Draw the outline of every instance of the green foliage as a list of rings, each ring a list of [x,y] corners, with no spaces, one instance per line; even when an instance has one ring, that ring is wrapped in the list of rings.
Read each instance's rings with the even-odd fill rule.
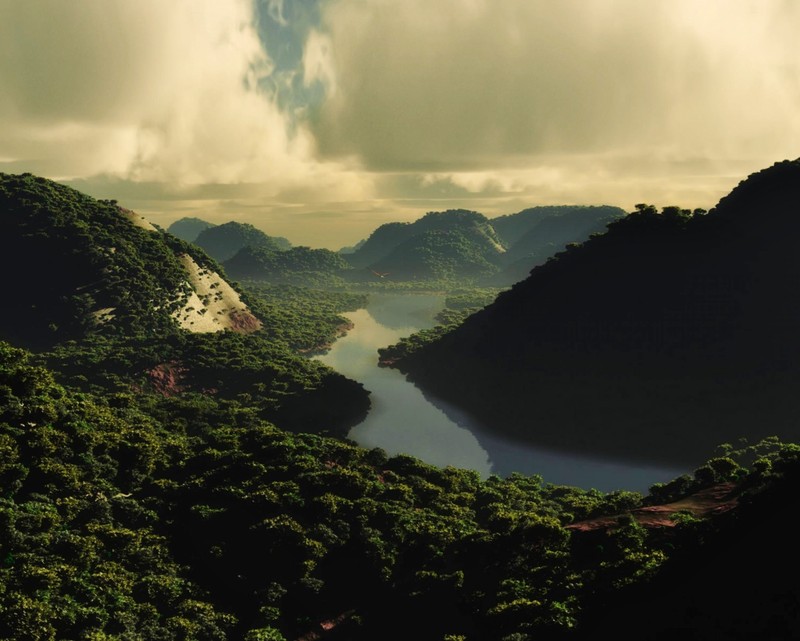
[[[450,295],[445,299],[445,307],[435,318],[440,324],[430,329],[422,330],[402,339],[397,343],[378,350],[381,365],[389,365],[408,357],[452,331],[460,325],[472,314],[493,301],[498,293],[498,289],[480,288],[459,288],[452,291]]]
[[[285,251],[277,251],[269,247],[246,246],[225,262],[225,269],[234,279],[260,281],[275,284],[303,285],[316,287],[342,285],[342,277],[350,266],[341,255],[326,249],[312,249],[308,247],[294,247]]]
[[[280,237],[273,237],[249,224],[232,221],[221,225],[206,228],[197,235],[194,242],[216,260],[222,262],[229,260],[241,250],[247,247],[268,249],[274,251],[286,251],[292,246],[287,239]]]
[[[288,285],[275,285],[251,281],[246,283],[245,288],[250,296],[251,308],[258,318],[262,320],[264,331],[273,340],[278,340],[284,343],[291,349],[304,353],[317,353],[324,350],[349,327],[348,321],[338,314],[347,311],[353,311],[366,305],[367,294],[357,293],[326,291]]]
[[[26,174],[17,176],[0,174],[0,267],[7,276],[4,286],[5,300],[13,302],[14,313],[0,317],[0,334],[31,346],[41,346],[90,334],[134,334],[159,335],[176,331],[169,313],[177,308],[188,298],[189,287],[177,254],[190,253],[203,265],[209,260],[176,238],[135,226],[131,220],[132,213],[109,201],[98,201],[62,185]],[[115,322],[104,322],[98,312],[109,309]]]
[[[768,510],[791,503],[800,475],[800,447],[773,440],[724,448],[694,475],[663,486],[662,495],[680,497],[710,482],[732,482],[742,505],[730,518],[688,519],[670,533],[647,529],[626,513],[656,498],[551,485],[539,477],[479,478],[475,471],[432,467],[412,458],[359,448],[347,441],[309,433],[346,425],[364,394],[357,385],[296,354],[321,347],[341,326],[340,312],[363,304],[363,296],[263,285],[243,294],[265,323],[259,333],[194,335],[181,332],[162,314],[147,319],[137,306],[174,286],[172,266],[149,269],[150,261],[174,256],[182,241],[133,227],[113,203],[101,203],[27,176],[3,178],[5,203],[2,239],[31,238],[29,247],[80,247],[84,256],[67,259],[64,278],[51,293],[75,284],[79,267],[103,265],[123,269],[97,291],[126,292],[131,283],[140,284],[125,331],[78,331],[57,336],[36,356],[0,340],[0,639],[272,640],[306,638],[327,632],[339,638],[527,639],[593,635],[589,613],[674,579],[681,562],[707,556],[721,539],[727,566],[741,567],[744,557],[732,555],[739,531],[748,546]],[[103,253],[83,237],[100,220],[115,232],[99,246],[119,249]],[[596,517],[618,517],[612,526],[593,531],[575,528]],[[450,300],[463,313],[471,309],[464,291]],[[93,309],[91,300],[77,300],[60,309]],[[766,610],[772,623],[794,615]],[[193,256],[206,267],[214,265],[198,251]],[[54,305],[44,294],[35,303]]]
[[[800,412],[797,384],[800,368],[792,355],[800,351],[800,340],[793,328],[800,324],[800,301],[788,294],[785,285],[800,278],[800,262],[792,242],[800,227],[795,211],[800,194],[800,160],[778,164],[747,179],[710,212],[639,204],[631,214],[609,225],[607,233],[567,248],[452,331],[444,332],[422,349],[405,350],[393,363],[428,392],[471,413],[480,420],[512,436],[549,447],[581,449],[596,454],[691,466],[706,458],[717,443],[744,436],[756,441],[776,432],[786,441],[800,438],[795,416]]]

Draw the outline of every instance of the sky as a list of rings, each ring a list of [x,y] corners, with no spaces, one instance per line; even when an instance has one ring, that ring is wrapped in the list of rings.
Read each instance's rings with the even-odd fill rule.
[[[184,215],[219,223],[237,219],[300,244],[334,249],[354,243],[385,222],[414,220],[426,212],[465,207],[492,217],[546,204],[611,204],[631,210],[636,203],[708,208],[750,173],[800,153],[800,2],[787,0],[74,0],[0,0],[0,172],[29,172],[58,180],[99,198],[114,198],[164,227]]]

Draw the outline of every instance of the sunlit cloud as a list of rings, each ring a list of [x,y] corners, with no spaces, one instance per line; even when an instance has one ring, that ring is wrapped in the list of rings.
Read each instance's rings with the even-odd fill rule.
[[[631,207],[635,202],[709,207],[747,174],[780,159],[800,156],[800,63],[795,42],[800,28],[800,3],[781,0],[469,0],[325,0],[297,2],[282,0],[80,0],[0,0],[0,171],[28,171],[65,180],[101,197],[120,197],[162,225],[188,213],[220,222],[236,217],[304,243],[334,247],[355,242],[384,221],[412,219],[429,210],[465,207],[495,216],[538,204],[603,203]]]
[[[559,166],[559,178],[568,178],[570,164],[576,177],[584,173],[587,154],[628,176],[630,185],[653,168],[664,169],[672,162],[699,157],[738,168],[746,160],[751,170],[783,157],[795,157],[800,147],[800,67],[795,43],[800,9],[795,3],[745,0],[686,0],[642,2],[635,0],[566,0],[557,3],[526,0],[404,2],[338,0],[327,5],[326,24],[331,34],[337,92],[321,109],[314,131],[322,150],[331,157],[355,153],[374,171],[454,172],[454,180],[474,191],[487,171],[523,174],[525,168]],[[484,184],[493,188],[499,181],[518,191],[518,181],[497,176]]]
[[[5,2],[0,5],[0,80],[4,89],[0,101],[0,149],[20,166],[61,179],[107,174],[135,181],[155,181],[180,184],[254,182],[271,185],[275,192],[313,180],[330,187],[346,179],[338,163],[319,164],[314,157],[314,140],[304,127],[298,127],[258,85],[276,69],[258,36],[252,4],[248,1],[176,0],[165,3],[154,0],[84,0],[79,3],[34,0],[27,2]],[[282,2],[269,2],[269,14],[284,22]],[[350,185],[345,185],[342,197],[350,197]]]

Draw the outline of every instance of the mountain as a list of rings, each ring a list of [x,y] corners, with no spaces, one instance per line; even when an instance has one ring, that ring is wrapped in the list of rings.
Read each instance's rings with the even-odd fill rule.
[[[294,247],[285,251],[276,251],[267,247],[258,247],[248,246],[243,248],[234,256],[224,263],[226,272],[236,279],[262,281],[276,283],[316,285],[331,284],[333,280],[340,279],[341,273],[352,268],[339,253],[324,249],[312,249],[308,247]]]
[[[392,272],[392,280],[408,280],[418,278],[460,277],[480,275],[498,270],[497,266],[505,249],[485,216],[479,213],[465,210],[449,210],[444,212],[431,212],[411,223],[389,223],[381,226],[354,252],[345,256],[349,263],[357,268],[366,268],[380,272]]]
[[[440,229],[425,231],[412,237],[396,246],[390,253],[372,264],[371,269],[388,275],[391,280],[411,280],[473,278],[486,276],[497,272],[502,248],[485,228],[477,226],[462,228],[457,226],[452,229]]]
[[[282,237],[273,237],[254,227],[253,225],[233,221],[201,231],[194,241],[195,244],[202,248],[213,258],[219,262],[223,262],[231,258],[240,250],[245,247],[263,247],[278,251],[288,250],[291,246],[290,242]]]
[[[518,213],[491,219],[492,225],[508,248],[504,258],[504,270],[492,278],[490,282],[495,285],[506,286],[525,278],[534,267],[542,264],[559,251],[563,250],[569,243],[584,242],[593,234],[605,232],[608,224],[624,216],[626,212],[620,208],[608,206],[553,206],[530,208]]]
[[[794,245],[800,226],[796,213],[800,195],[800,161],[785,161],[747,178],[709,213],[638,205],[638,211],[610,225],[607,233],[559,254],[454,331],[400,361],[399,367],[432,394],[470,410],[494,429],[540,445],[650,461],[692,463],[702,459],[717,443],[742,438],[756,439],[773,434],[790,439],[799,437],[800,396],[796,381],[800,376],[800,299],[790,285],[800,278],[800,265]]]
[[[341,247],[338,251],[338,253],[343,254],[351,254],[355,252],[362,247],[366,240],[367,239],[361,239],[354,245]]]
[[[511,248],[538,227],[544,225],[542,229],[543,242],[552,242],[560,244],[579,241],[578,235],[586,233],[586,229],[597,221],[611,222],[611,219],[623,216],[627,213],[620,208],[605,205],[601,206],[585,206],[560,205],[556,206],[540,206],[528,208],[516,213],[494,217],[489,220],[498,236],[507,247]],[[591,231],[603,231],[604,225]]]
[[[0,334],[28,346],[45,345],[94,334],[111,335],[168,333],[179,326],[194,332],[221,331],[226,328],[253,332],[260,324],[234,289],[216,273],[217,266],[193,246],[158,230],[140,216],[110,201],[97,201],[63,185],[29,175],[0,175],[0,268],[6,276],[4,288],[8,309],[14,312],[0,315]]]
[[[199,234],[205,230],[214,227],[214,224],[195,217],[183,217],[170,225],[167,229],[168,232],[177,237],[188,242],[194,242]]]

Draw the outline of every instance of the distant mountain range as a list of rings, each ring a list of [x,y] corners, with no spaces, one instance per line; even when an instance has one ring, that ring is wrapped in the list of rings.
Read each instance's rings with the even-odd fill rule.
[[[477,212],[465,210],[430,212],[410,223],[393,222],[381,225],[367,238],[338,252],[339,260],[329,250],[302,248],[291,251],[291,244],[286,238],[270,236],[249,224],[230,222],[217,226],[196,218],[184,218],[172,224],[167,230],[203,248],[211,257],[225,265],[233,278],[279,284],[284,283],[324,286],[381,280],[399,282],[463,281],[481,285],[507,286],[525,277],[533,267],[546,261],[569,243],[586,241],[591,234],[603,232],[607,224],[626,214],[623,210],[613,207],[558,206],[554,207],[534,207],[517,213],[490,219]]]
[[[477,212],[464,210],[450,210],[442,212],[431,212],[411,223],[389,223],[381,226],[355,249],[346,255],[348,262],[356,268],[384,274],[391,280],[468,279],[483,284],[508,285],[526,276],[532,267],[545,261],[568,243],[585,241],[592,233],[603,231],[608,223],[625,214],[623,210],[612,207],[564,207],[533,207],[515,214],[489,219]]]
[[[786,161],[748,177],[710,212],[637,206],[638,211],[609,225],[608,232],[560,253],[449,334],[400,361],[399,366],[433,395],[466,407],[493,427],[517,438],[543,445],[650,461],[697,462],[719,443],[744,437],[752,440],[775,434],[788,439],[800,438],[800,332],[800,297],[792,287],[800,278],[796,240],[800,231],[800,161]]]

